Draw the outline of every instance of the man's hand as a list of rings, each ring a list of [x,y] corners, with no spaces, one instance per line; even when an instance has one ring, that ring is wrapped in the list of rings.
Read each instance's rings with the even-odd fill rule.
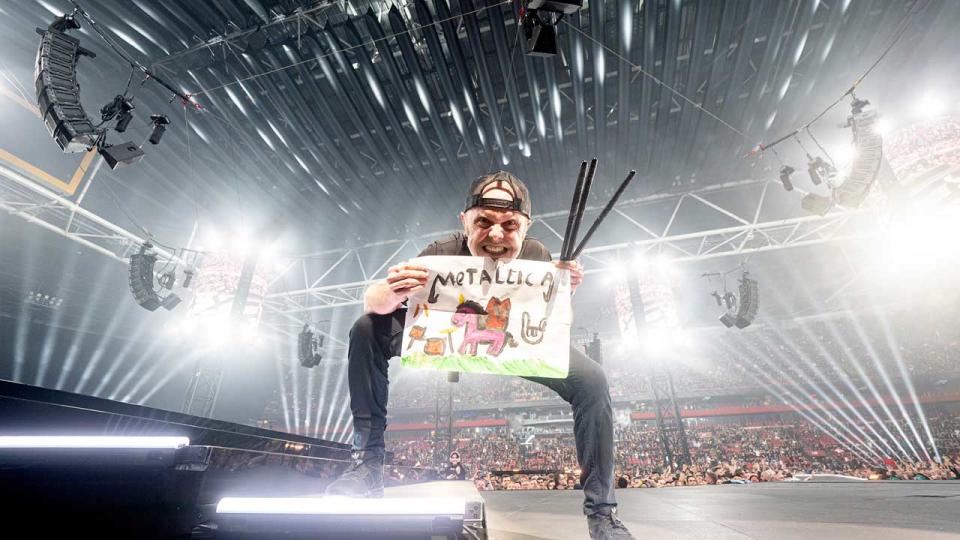
[[[572,261],[555,261],[554,263],[557,268],[562,269],[568,269],[570,272],[570,278],[571,294],[573,294],[584,278],[583,269],[579,261],[574,260]]]
[[[396,296],[399,302],[406,300],[409,296],[417,292],[426,286],[428,274],[428,269],[423,266],[404,262],[388,269],[386,280],[387,285],[392,293]]]

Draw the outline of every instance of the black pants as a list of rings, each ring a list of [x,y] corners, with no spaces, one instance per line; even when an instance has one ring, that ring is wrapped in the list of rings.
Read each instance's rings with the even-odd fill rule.
[[[540,378],[531,377],[527,379],[549,387],[572,405],[577,458],[581,468],[581,483],[585,494],[584,513],[588,515],[598,512],[609,513],[616,504],[614,489],[614,460],[612,404],[605,375],[601,367],[578,350],[571,348],[568,376],[564,379]],[[360,450],[376,450],[384,448],[388,395],[388,360],[400,353],[405,311],[401,309],[387,315],[365,314],[356,321],[350,332],[348,355],[348,374],[354,430],[354,448]]]

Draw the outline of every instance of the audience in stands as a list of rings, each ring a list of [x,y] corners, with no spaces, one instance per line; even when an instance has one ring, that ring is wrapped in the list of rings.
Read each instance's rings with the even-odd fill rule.
[[[924,449],[915,443],[920,460],[880,460],[862,450],[855,454],[805,421],[757,426],[734,424],[691,425],[686,429],[692,464],[666,466],[654,424],[634,424],[617,429],[617,485],[624,488],[764,482],[804,479],[810,474],[837,474],[866,479],[900,479],[933,480],[960,479],[960,414],[953,412],[930,416],[928,420],[943,463],[925,459]],[[474,473],[473,480],[480,490],[551,489],[579,489],[579,479],[572,435],[547,436],[511,435],[504,430],[484,437],[457,439],[456,446],[463,461]],[[400,468],[421,467],[431,462],[433,446],[429,440],[391,440],[387,445],[395,452],[394,465]],[[870,463],[860,456],[871,457]]]

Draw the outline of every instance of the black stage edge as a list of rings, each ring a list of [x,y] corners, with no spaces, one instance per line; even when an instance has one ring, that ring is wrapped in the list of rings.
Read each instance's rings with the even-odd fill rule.
[[[275,451],[283,446],[276,442],[309,444],[312,451],[349,459],[349,445],[228,422],[115,401],[91,396],[22,384],[0,379],[0,428],[6,435],[74,435],[187,436],[192,445],[205,445],[254,450]]]
[[[889,481],[885,482],[785,482],[742,485],[692,486],[655,489],[617,489],[620,517],[637,539],[785,539],[789,540],[858,539],[864,540],[953,539],[960,537],[960,481]],[[485,503],[489,536],[493,540],[588,539],[586,521],[581,513],[582,491],[498,491],[481,493]]]
[[[84,536],[99,538],[165,538],[214,537],[217,529],[213,508],[223,496],[299,496],[320,492],[346,465],[351,454],[347,445],[49,389],[0,380],[0,435],[172,436],[188,437],[191,445],[178,449],[131,450],[127,449],[0,449],[0,495],[6,530],[25,531],[28,537]]]

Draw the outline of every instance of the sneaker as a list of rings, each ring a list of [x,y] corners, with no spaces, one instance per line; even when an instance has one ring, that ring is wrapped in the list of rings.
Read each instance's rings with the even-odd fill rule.
[[[601,513],[596,513],[588,516],[588,527],[591,540],[635,540],[633,536],[622,522],[612,513],[607,514]]]
[[[355,459],[353,463],[339,478],[328,486],[325,492],[328,495],[338,495],[352,497],[368,497],[379,498],[383,497],[383,470],[384,454],[380,452],[373,452],[367,451],[359,453],[359,457]]]

